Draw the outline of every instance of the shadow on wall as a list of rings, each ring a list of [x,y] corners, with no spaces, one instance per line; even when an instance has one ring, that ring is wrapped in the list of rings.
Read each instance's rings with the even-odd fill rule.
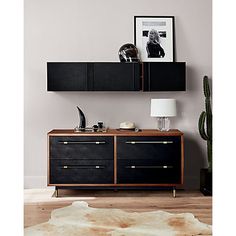
[[[185,162],[184,181],[184,185],[185,189],[200,189],[200,169],[206,166],[206,152],[205,154],[202,148],[192,136],[193,135],[189,133],[185,133],[184,137],[185,155]]]
[[[193,67],[187,65],[186,68],[186,91],[190,92],[194,92],[198,86],[198,75],[199,77],[198,73],[197,69],[196,69]],[[190,79],[187,78],[192,78]]]

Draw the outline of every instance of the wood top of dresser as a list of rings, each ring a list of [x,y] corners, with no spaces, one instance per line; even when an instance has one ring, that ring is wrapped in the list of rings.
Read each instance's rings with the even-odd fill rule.
[[[77,132],[72,129],[54,129],[49,132],[48,133],[49,136],[178,136],[183,135],[183,132],[180,131],[176,129],[172,129],[168,131],[161,131],[154,129],[141,129],[141,130],[137,132],[128,130],[122,130],[122,131],[118,129],[109,129],[105,132],[90,132],[92,131],[86,132]]]

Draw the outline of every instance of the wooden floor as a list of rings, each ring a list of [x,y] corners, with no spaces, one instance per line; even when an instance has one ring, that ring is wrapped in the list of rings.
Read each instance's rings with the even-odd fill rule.
[[[78,200],[88,202],[89,206],[99,208],[117,208],[133,212],[134,211],[139,212],[146,211],[163,210],[172,213],[182,213],[187,212],[192,213],[201,221],[208,224],[212,224],[212,198],[203,196],[200,192],[186,191],[181,190],[177,191],[177,197],[173,199],[171,191],[129,191],[121,190],[117,192],[111,191],[92,191],[60,190],[58,198],[53,197],[53,189],[27,189],[25,192],[24,217],[24,223],[25,227],[31,226],[37,224],[48,221],[52,210],[70,205],[74,201]]]

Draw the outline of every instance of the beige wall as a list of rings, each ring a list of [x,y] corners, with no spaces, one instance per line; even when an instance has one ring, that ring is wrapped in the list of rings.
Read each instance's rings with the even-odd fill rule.
[[[199,182],[199,169],[206,164],[206,150],[205,143],[199,136],[197,126],[199,114],[204,107],[202,88],[202,78],[205,74],[212,78],[212,10],[211,0],[118,0],[39,0],[25,0],[25,55],[24,106],[25,122],[24,126],[25,134],[25,151],[24,155],[25,165],[25,188],[46,186],[47,131],[56,128],[74,128],[78,121],[76,106],[80,106],[86,116],[89,126],[101,119],[107,126],[115,128],[123,121],[128,120],[134,121],[141,128],[156,128],[156,120],[150,117],[150,98],[176,98],[178,102],[178,116],[172,119],[172,126],[185,132],[185,182],[187,188],[198,188]],[[133,42],[133,19],[134,15],[151,15],[156,16],[171,15],[175,16],[176,60],[187,62],[187,92],[154,92],[150,93],[128,92],[46,92],[46,61],[118,61],[117,51],[123,43]]]

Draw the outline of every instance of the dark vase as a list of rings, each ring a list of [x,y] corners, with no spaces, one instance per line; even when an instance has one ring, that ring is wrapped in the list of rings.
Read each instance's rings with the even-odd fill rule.
[[[212,196],[212,171],[210,171],[206,168],[202,168],[200,171],[200,191],[206,196]]]

